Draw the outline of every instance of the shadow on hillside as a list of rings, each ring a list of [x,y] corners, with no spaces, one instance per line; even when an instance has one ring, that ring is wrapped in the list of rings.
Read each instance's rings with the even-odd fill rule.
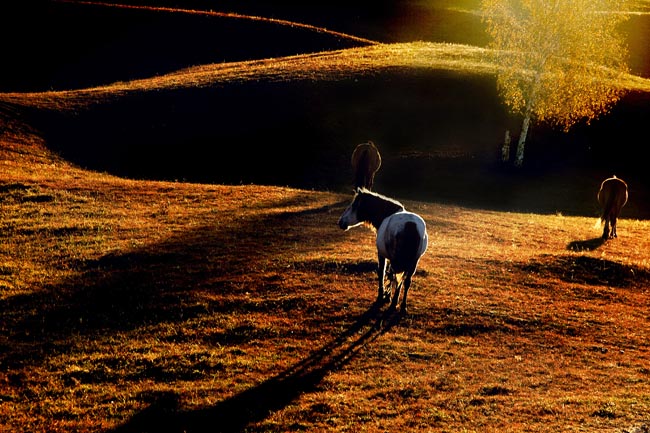
[[[149,407],[137,414],[125,424],[111,431],[113,433],[138,433],[149,431],[162,433],[191,432],[225,432],[232,433],[244,431],[246,426],[269,416],[271,412],[284,408],[303,393],[314,390],[325,376],[330,372],[340,368],[351,360],[358,351],[400,322],[401,315],[393,310],[388,309],[383,312],[375,306],[369,309],[349,328],[329,344],[321,348],[310,356],[278,375],[267,380],[262,383],[223,401],[210,408],[184,412],[178,410],[178,397],[171,393],[164,393],[157,396]],[[363,329],[368,327],[366,331],[359,335]],[[347,341],[354,336],[353,342]]]
[[[235,219],[218,230],[220,214],[214,213],[215,225],[206,225],[154,245],[117,253],[109,253],[97,259],[72,264],[80,269],[75,277],[53,285],[42,292],[1,301],[0,306],[4,312],[0,327],[11,330],[1,349],[0,366],[12,376],[15,386],[26,386],[11,370],[46,363],[49,357],[74,351],[89,338],[100,342],[112,333],[162,323],[180,323],[195,317],[227,311],[247,311],[247,309],[318,308],[300,299],[300,292],[259,302],[271,290],[277,295],[284,282],[264,269],[264,285],[246,285],[234,280],[238,273],[254,272],[259,267],[270,266],[288,245],[301,245],[289,257],[302,257],[301,250],[308,252],[334,242],[345,234],[335,225],[340,202],[331,205],[270,214],[260,217]],[[161,432],[241,432],[251,423],[264,419],[270,412],[284,408],[302,394],[316,388],[326,375],[348,363],[359,350],[400,322],[401,315],[395,311],[383,310],[373,305],[342,333],[333,335],[332,341],[283,372],[210,408],[188,411],[179,410],[179,396],[174,392],[144,392],[138,397],[151,405],[114,430],[115,433],[152,431]],[[305,271],[357,274],[375,272],[375,262],[341,263],[298,259],[292,266]],[[113,373],[99,364],[95,370],[65,374],[62,379],[71,383],[100,383],[123,380],[119,372]],[[192,378],[190,370],[170,373],[156,365],[148,365],[129,378],[145,377],[151,380]],[[241,330],[237,328],[226,333],[214,333],[205,337],[221,344],[238,344],[242,337]],[[332,235],[321,237],[313,236],[308,227],[317,226],[321,234],[323,220],[332,220]],[[201,290],[214,292],[215,296],[199,305],[194,301],[194,293]],[[244,292],[255,295],[257,302],[236,302]],[[318,311],[322,321],[328,321],[327,311]],[[256,338],[259,329],[255,328],[245,336]]]
[[[650,284],[650,272],[643,268],[626,264],[619,263],[609,260],[584,256],[558,256],[544,255],[521,266],[522,270],[535,273],[547,278],[558,278],[566,282],[624,288],[647,288]]]
[[[601,237],[596,237],[598,238],[594,238],[586,240],[578,240],[570,242],[567,246],[567,250],[574,251],[592,251],[598,248],[604,244],[606,240]]]
[[[267,214],[261,217],[234,219],[232,223],[224,224],[220,213],[209,214],[213,222],[170,238],[162,242],[126,251],[110,252],[95,260],[72,262],[67,265],[78,270],[74,276],[27,295],[16,296],[0,300],[0,308],[3,312],[0,328],[8,330],[5,342],[0,345],[0,365],[5,369],[47,362],[47,358],[69,350],[80,343],[82,338],[104,338],[108,333],[135,329],[144,325],[182,322],[218,309],[228,296],[237,298],[245,292],[265,294],[272,283],[282,291],[282,279],[257,287],[250,287],[237,281],[237,276],[257,271],[273,274],[273,262],[284,253],[287,245],[293,245],[289,260],[343,238],[344,234],[335,224],[339,214],[331,212],[339,203],[330,206]],[[322,233],[324,220],[331,220],[331,235],[321,237],[311,236],[309,227],[313,225]],[[197,302],[196,293],[201,290],[215,293],[217,297],[210,303]]]
[[[500,104],[492,76],[474,76],[424,69],[382,71],[355,80],[289,80],[277,83],[268,80],[194,88],[132,93],[75,112],[26,110],[24,117],[39,131],[50,149],[75,165],[134,179],[179,180],[210,184],[258,184],[333,191],[350,191],[352,178],[350,158],[356,144],[372,138],[382,154],[382,165],[375,180],[376,190],[389,196],[498,210],[589,216],[597,215],[596,193],[602,179],[615,173],[630,184],[630,201],[625,210],[625,217],[648,218],[648,184],[643,157],[635,146],[616,153],[609,152],[611,142],[632,143],[645,133],[643,119],[647,118],[648,95],[633,95],[590,129],[578,128],[567,134],[538,124],[528,137],[526,164],[517,171],[498,163],[504,129],[515,121]]]

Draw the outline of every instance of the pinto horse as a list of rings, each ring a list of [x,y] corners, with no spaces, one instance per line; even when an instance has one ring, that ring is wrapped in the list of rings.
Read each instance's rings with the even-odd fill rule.
[[[628,190],[626,182],[614,175],[604,180],[601,185],[597,195],[598,202],[602,209],[602,213],[599,221],[602,226],[604,221],[604,228],[602,236],[603,239],[611,239],[617,237],[617,220],[620,214],[622,207],[627,203],[628,197]]]
[[[381,157],[376,145],[371,141],[359,144],[354,149],[351,160],[353,171],[355,189],[361,187],[371,190],[374,182],[374,178],[381,165]]]
[[[353,199],[338,221],[339,228],[346,230],[364,224],[368,226],[375,231],[378,260],[377,274],[378,278],[378,290],[377,305],[389,301],[391,297],[391,284],[394,288],[390,308],[395,309],[403,286],[401,309],[402,314],[407,314],[407,294],[420,259],[428,247],[428,237],[425,221],[417,214],[407,211],[400,202],[363,188],[357,188]],[[387,291],[384,285],[387,262],[389,266],[388,272],[389,286]]]

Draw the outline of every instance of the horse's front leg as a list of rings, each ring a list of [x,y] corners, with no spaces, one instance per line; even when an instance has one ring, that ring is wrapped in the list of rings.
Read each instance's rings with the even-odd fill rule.
[[[386,258],[378,254],[378,266],[377,270],[378,284],[378,290],[377,303],[380,304],[386,302],[390,297],[390,293],[386,294],[384,285],[386,268]]]

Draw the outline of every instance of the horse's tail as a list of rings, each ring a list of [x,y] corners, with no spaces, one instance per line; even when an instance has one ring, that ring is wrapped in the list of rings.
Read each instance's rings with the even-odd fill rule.
[[[599,217],[596,221],[594,225],[594,229],[600,228],[604,225],[605,221],[609,219],[613,203],[614,194],[611,188],[605,190],[601,190],[601,194],[607,194],[604,199],[602,203],[602,209],[601,213]]]
[[[377,172],[381,166],[382,161],[380,152],[379,151],[373,141],[368,141],[368,143],[372,149],[373,151],[373,173]]]
[[[601,221],[603,221],[610,217],[616,211],[617,191],[610,185],[609,189],[608,189],[605,203],[601,217]]]
[[[601,216],[597,218],[594,224],[594,229],[602,228],[603,224],[604,224],[604,220],[603,216]]]
[[[359,156],[355,170],[355,187],[363,187],[368,188],[368,168],[370,165],[370,158],[368,150],[364,149],[362,153]]]
[[[627,194],[626,185],[620,181],[617,183],[610,182],[606,187],[608,188],[602,192],[607,193],[603,206],[603,211],[601,217],[601,221],[604,221],[613,217],[617,217],[627,200]]]
[[[418,259],[422,240],[419,232],[416,223],[412,221],[405,222],[404,231],[401,240],[401,247],[403,248],[406,267],[409,272],[414,272]]]

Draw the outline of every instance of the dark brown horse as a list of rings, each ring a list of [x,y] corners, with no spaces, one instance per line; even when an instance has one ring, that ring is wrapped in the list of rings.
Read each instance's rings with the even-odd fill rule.
[[[364,188],[371,190],[374,182],[374,178],[381,165],[381,156],[376,146],[371,140],[366,143],[358,144],[353,152],[351,160],[353,169],[354,183],[354,188]]]
[[[617,237],[617,220],[623,207],[627,203],[628,197],[628,188],[626,182],[614,175],[610,178],[605,179],[601,184],[600,188],[597,195],[597,199],[602,209],[602,213],[599,221],[601,225],[604,223],[604,228],[602,236],[603,239],[611,239]]]

